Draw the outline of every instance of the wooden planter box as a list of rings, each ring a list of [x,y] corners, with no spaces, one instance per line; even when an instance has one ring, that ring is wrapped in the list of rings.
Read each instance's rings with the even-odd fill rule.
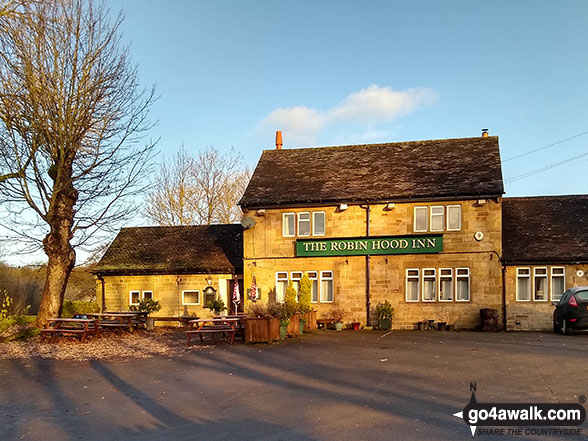
[[[247,318],[245,321],[245,339],[247,343],[255,343],[260,342],[271,343],[280,339],[279,324],[279,318]]]
[[[304,328],[304,332],[309,332],[317,330],[317,322],[316,311],[311,311],[305,314],[304,315],[304,320],[306,320],[305,326]]]
[[[300,335],[300,315],[301,314],[297,313],[291,316],[287,330],[287,335],[292,337]]]

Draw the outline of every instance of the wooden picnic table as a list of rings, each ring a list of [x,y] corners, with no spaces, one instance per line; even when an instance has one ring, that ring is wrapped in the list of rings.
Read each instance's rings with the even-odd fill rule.
[[[132,332],[135,324],[139,324],[139,315],[140,313],[131,311],[129,312],[114,312],[94,313],[86,314],[87,316],[92,317],[98,320],[98,326],[106,328],[128,328]]]
[[[61,336],[69,336],[80,337],[80,342],[84,342],[88,333],[93,333],[95,336],[99,334],[98,320],[94,319],[64,318],[51,318],[46,321],[42,330],[41,328],[41,334],[44,335],[55,334]]]
[[[242,317],[219,317],[193,320],[189,321],[191,329],[185,331],[187,335],[187,346],[190,346],[191,338],[194,334],[198,335],[203,342],[203,334],[211,334],[213,339],[215,333],[229,334],[230,338],[230,344],[233,344],[235,335],[241,328]]]

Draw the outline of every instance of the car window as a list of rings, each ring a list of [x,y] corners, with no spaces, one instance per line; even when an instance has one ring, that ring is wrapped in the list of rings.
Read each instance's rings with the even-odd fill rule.
[[[562,305],[566,303],[571,295],[571,291],[569,290],[562,295],[562,297],[557,305]]]
[[[588,301],[588,291],[580,291],[576,293],[575,296],[578,301]]]

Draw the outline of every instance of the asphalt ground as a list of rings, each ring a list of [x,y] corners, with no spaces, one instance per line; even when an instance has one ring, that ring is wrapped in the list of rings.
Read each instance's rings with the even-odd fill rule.
[[[470,400],[470,383],[475,383],[477,401],[482,402],[547,402],[576,403],[588,394],[588,334],[567,336],[544,333],[401,332],[321,331],[315,334],[272,345],[219,344],[211,348],[192,348],[169,357],[155,356],[144,359],[76,362],[38,359],[18,360],[0,360],[0,440],[73,440],[448,440],[472,439],[469,427],[453,414],[463,409]],[[582,436],[502,436],[476,435],[477,439],[501,440],[588,439],[588,426],[585,422]]]

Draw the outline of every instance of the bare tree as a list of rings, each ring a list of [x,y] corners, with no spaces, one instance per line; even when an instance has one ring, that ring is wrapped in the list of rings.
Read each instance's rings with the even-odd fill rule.
[[[183,148],[177,153],[168,165],[165,159],[158,172],[154,186],[148,197],[146,215],[155,223],[161,225],[185,225],[223,223],[231,223],[237,221],[241,215],[237,204],[250,178],[250,172],[243,164],[243,157],[233,149],[228,153],[222,154],[212,147],[208,147],[194,158],[188,155]]]
[[[7,217],[0,219],[1,225],[22,241],[42,248],[48,257],[47,270],[37,322],[42,323],[46,318],[60,314],[67,282],[76,259],[75,246],[88,245],[95,234],[114,227],[134,211],[130,197],[146,190],[143,177],[148,171],[154,144],[142,140],[152,125],[148,119],[148,110],[154,99],[153,90],[145,91],[140,87],[136,69],[130,62],[128,48],[120,43],[119,30],[123,15],[110,22],[105,6],[95,7],[91,0],[39,0],[18,5],[17,14],[0,15],[0,196]],[[0,11],[9,2],[0,0]]]

